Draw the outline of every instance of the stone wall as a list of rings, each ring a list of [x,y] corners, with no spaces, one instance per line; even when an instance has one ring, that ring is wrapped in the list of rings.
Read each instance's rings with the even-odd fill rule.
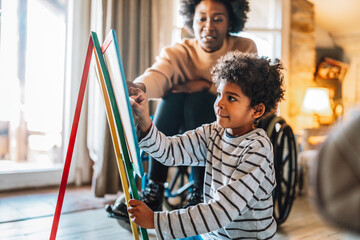
[[[306,0],[291,0],[290,29],[289,77],[287,101],[288,101],[288,118],[295,132],[297,132],[307,126],[313,119],[312,117],[308,118],[301,115],[301,106],[304,96],[306,88],[314,86],[314,75],[316,67],[316,50],[315,33],[314,10],[314,5]]]

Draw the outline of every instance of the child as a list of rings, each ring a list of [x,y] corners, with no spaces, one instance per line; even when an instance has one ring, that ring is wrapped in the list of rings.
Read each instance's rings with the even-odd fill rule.
[[[154,212],[142,202],[133,199],[129,201],[130,206],[128,210],[131,220],[143,228],[155,228],[158,239],[173,239],[199,235],[197,239],[269,239],[275,236],[276,228],[276,223],[273,217],[273,208],[272,191],[276,185],[273,161],[273,152],[272,145],[264,130],[256,127],[258,120],[265,114],[274,110],[284,94],[283,83],[282,67],[278,60],[273,64],[266,58],[260,58],[253,54],[247,54],[237,51],[230,52],[220,59],[211,71],[213,80],[217,88],[217,97],[214,108],[217,119],[214,123],[203,125],[195,130],[189,131],[182,135],[167,137],[158,131],[151,121],[148,110],[147,96],[140,90],[136,96],[132,96],[131,102],[135,119],[138,123],[140,147],[146,151],[163,164],[171,166],[178,165],[205,166],[204,203],[184,209],[175,210],[170,212]]]

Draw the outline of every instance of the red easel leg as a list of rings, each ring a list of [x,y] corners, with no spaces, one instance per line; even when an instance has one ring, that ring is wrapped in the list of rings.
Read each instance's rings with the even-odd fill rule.
[[[56,208],[53,221],[50,237],[50,240],[55,240],[57,232],[61,211],[64,197],[68,178],[74,146],[80,117],[82,105],[86,87],[93,48],[93,42],[90,36],[85,63],[82,75],[81,83],[78,96],[73,122],[71,131],[67,153],[64,166],[60,187],[57,202]]]

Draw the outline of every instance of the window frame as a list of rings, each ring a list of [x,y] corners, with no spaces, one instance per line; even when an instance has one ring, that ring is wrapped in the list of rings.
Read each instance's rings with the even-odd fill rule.
[[[66,23],[67,27],[66,32],[65,76],[64,99],[63,112],[64,110],[63,121],[63,137],[62,144],[63,148],[61,158],[63,162],[66,155],[71,128],[73,114],[75,110],[78,91],[80,84],[80,78],[85,60],[86,50],[89,38],[89,34],[90,24],[85,21],[77,21],[77,18],[90,19],[89,15],[90,3],[86,1],[67,0],[66,9],[67,13],[66,18]],[[0,191],[20,189],[31,187],[42,187],[59,185],[61,181],[63,169],[63,163],[58,166],[53,168],[15,171],[0,173]],[[87,148],[82,144],[78,142],[85,142],[79,139],[85,131],[85,126],[82,127],[80,122],[78,132],[77,142],[75,149],[69,174],[68,179],[68,184],[76,183],[80,185],[82,180],[77,178],[82,175],[76,165],[82,165],[81,159],[83,158]],[[77,52],[72,50],[77,48]],[[85,125],[85,121],[81,124]]]

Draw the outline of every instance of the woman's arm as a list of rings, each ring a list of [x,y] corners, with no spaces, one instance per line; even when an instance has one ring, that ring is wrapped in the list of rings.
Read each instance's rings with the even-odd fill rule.
[[[206,80],[192,80],[194,81],[189,81],[184,83],[173,86],[173,87],[171,90],[172,93],[191,93],[203,91],[205,90],[209,90],[212,85],[212,83]]]
[[[189,56],[186,50],[182,44],[176,44],[170,47],[166,47],[162,49],[160,55],[156,57],[156,62],[141,75],[134,80],[134,83],[143,83],[146,87],[146,92],[149,98],[149,99],[156,98],[160,98],[165,96],[173,86],[185,81],[184,66],[188,66]]]

